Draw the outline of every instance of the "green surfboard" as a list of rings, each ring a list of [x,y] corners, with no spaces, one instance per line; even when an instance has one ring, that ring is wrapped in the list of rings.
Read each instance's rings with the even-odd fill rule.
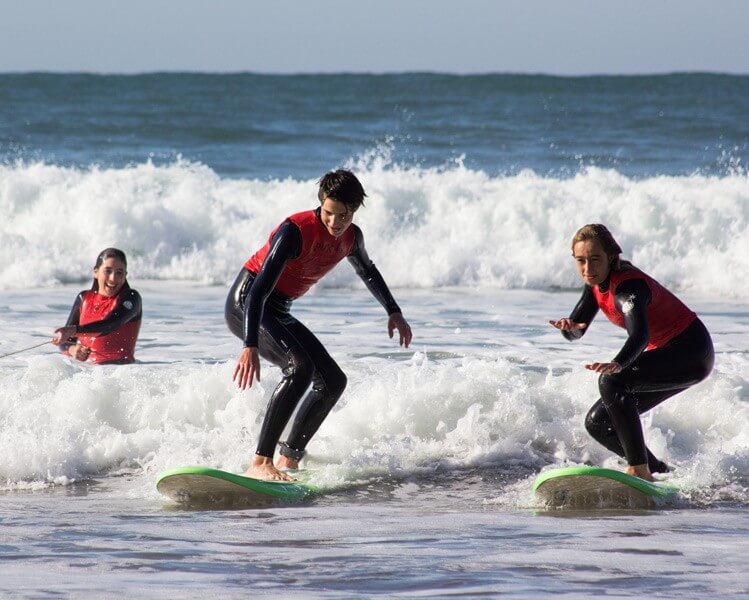
[[[168,470],[160,473],[157,478],[156,487],[160,493],[180,503],[187,504],[265,505],[289,502],[298,502],[317,492],[315,487],[299,481],[269,481],[257,479],[204,466],[187,466]]]
[[[533,489],[537,496],[548,506],[558,508],[652,508],[674,497],[678,492],[678,488],[672,484],[661,482],[649,482],[616,470],[591,466],[577,466],[549,470],[542,473],[534,480]]]

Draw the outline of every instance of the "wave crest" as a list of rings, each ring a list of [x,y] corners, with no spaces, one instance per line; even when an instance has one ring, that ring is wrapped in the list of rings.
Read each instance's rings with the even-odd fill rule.
[[[542,177],[531,171],[497,177],[464,167],[460,161],[443,168],[407,168],[394,165],[385,157],[365,157],[354,166],[368,193],[367,206],[356,215],[370,254],[392,287],[493,286],[503,288],[568,288],[580,285],[570,258],[570,238],[582,224],[594,222],[607,223],[624,250],[624,256],[671,288],[715,295],[744,296],[749,292],[749,176],[739,171],[720,176],[661,176],[635,180],[610,169],[588,168],[569,178]],[[286,215],[316,206],[316,180],[224,179],[202,164],[179,160],[165,167],[146,163],[119,169],[75,169],[37,163],[0,166],[0,210],[4,217],[0,230],[0,289],[46,286],[88,280],[95,257],[103,247],[116,246],[128,252],[130,279],[177,279],[219,284],[228,282],[248,257]],[[329,287],[359,285],[352,270],[341,266],[321,284]]]

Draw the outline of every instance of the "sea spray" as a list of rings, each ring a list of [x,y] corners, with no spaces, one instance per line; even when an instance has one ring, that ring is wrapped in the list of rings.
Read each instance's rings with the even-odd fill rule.
[[[583,223],[605,222],[624,249],[624,256],[673,290],[737,297],[749,295],[749,227],[749,178],[746,174],[674,176],[631,179],[614,170],[588,168],[568,179],[544,177],[527,170],[513,176],[492,176],[457,164],[445,169],[405,168],[373,161],[356,172],[370,195],[354,221],[362,228],[369,253],[393,288],[424,288],[460,286],[512,289],[574,288],[580,285],[570,257],[570,239]],[[168,166],[145,164],[119,169],[74,169],[36,163],[0,166],[0,208],[5,218],[0,225],[0,290],[86,281],[90,277],[93,260],[101,248],[113,245],[127,250],[131,279],[175,279],[222,285],[230,281],[248,256],[265,242],[270,231],[292,212],[316,208],[316,180],[283,180],[225,179],[201,164],[178,161]],[[318,287],[362,287],[352,270],[342,264]]]

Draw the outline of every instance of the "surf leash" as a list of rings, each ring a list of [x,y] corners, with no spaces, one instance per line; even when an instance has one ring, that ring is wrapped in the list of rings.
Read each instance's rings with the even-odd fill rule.
[[[25,348],[0,355],[0,359],[16,354],[20,353],[25,352],[32,349],[38,348],[44,345],[51,343],[51,340],[47,340],[47,341]]]

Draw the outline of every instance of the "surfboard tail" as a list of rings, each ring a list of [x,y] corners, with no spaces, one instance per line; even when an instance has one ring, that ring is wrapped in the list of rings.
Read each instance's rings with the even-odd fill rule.
[[[314,487],[301,482],[269,481],[261,480],[207,467],[190,466],[172,469],[158,474],[156,486],[158,491],[173,500],[183,504],[199,505],[265,506],[273,504],[299,502],[317,492]]]

